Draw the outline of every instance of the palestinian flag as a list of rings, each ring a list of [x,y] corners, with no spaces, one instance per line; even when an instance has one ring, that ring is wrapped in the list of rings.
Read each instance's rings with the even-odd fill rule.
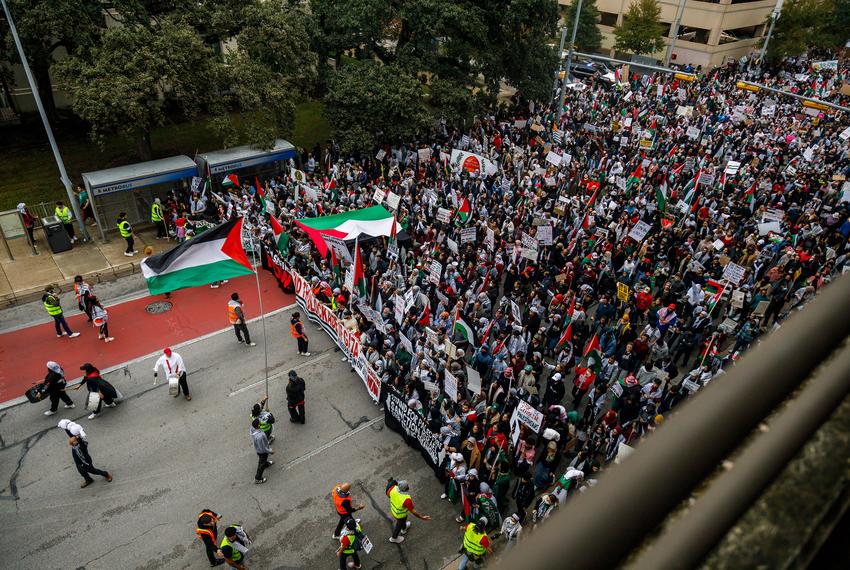
[[[144,259],[141,263],[141,268],[151,294],[155,295],[185,288],[198,286],[253,273],[253,269],[247,257],[242,244],[242,218],[240,217],[214,227],[168,251]]]
[[[485,345],[490,335],[495,319],[492,319],[485,330],[481,336],[479,341],[481,345]]]
[[[662,215],[660,220],[660,224],[663,230],[669,229],[670,228],[675,224],[675,220],[664,215]]]
[[[394,229],[400,229],[392,214],[380,205],[367,208],[326,216],[295,220],[299,227],[308,234],[322,257],[327,257],[327,247],[322,236],[327,235],[345,240],[353,240],[363,235],[371,237],[377,237],[382,236],[389,237]]]
[[[239,181],[237,175],[233,174],[230,174],[225,176],[221,183],[223,187],[228,188],[239,188]]]
[[[478,346],[479,342],[475,328],[470,324],[471,320],[462,315],[458,314],[454,323],[454,332],[474,347]]]
[[[459,220],[464,225],[469,219],[471,211],[469,200],[465,197],[460,205],[458,209],[457,215]]]
[[[686,184],[683,190],[684,194],[683,201],[690,207],[691,211],[696,211],[698,204],[697,194],[699,183],[699,179],[701,174],[701,170],[698,170],[696,176]]]
[[[366,281],[362,258],[361,251],[359,247],[359,241],[355,243],[355,255],[353,263],[354,279],[354,288],[360,298],[367,296],[366,295]]]
[[[570,322],[567,326],[562,336],[558,342],[556,348],[568,344],[570,348],[570,351],[572,351],[572,343],[573,339],[572,322]]]
[[[628,179],[626,183],[626,189],[627,193],[631,191],[634,186],[639,182],[642,177],[642,161],[634,171]]]
[[[721,298],[725,290],[725,286],[715,280],[709,279],[703,291],[711,296],[707,304],[710,311]]]
[[[266,193],[258,178],[259,177],[255,177],[255,188],[256,192],[255,197],[258,201],[262,209],[260,214],[266,213],[267,209],[266,197]]]
[[[602,355],[598,335],[595,333],[588,343],[586,347],[583,355],[589,366],[590,364],[590,359],[593,359],[593,365],[588,367],[592,369],[597,373],[600,372],[602,365]]]
[[[658,210],[661,212],[665,212],[667,203],[667,183],[666,178],[656,189],[656,199]]]
[[[748,204],[750,213],[753,213],[754,209],[755,198],[755,194],[757,183],[755,179],[752,184],[748,189],[744,191],[743,198],[744,203]]]
[[[274,236],[274,240],[280,252],[286,254],[288,250],[289,236],[283,229],[279,221],[274,216],[270,216],[270,225]]]

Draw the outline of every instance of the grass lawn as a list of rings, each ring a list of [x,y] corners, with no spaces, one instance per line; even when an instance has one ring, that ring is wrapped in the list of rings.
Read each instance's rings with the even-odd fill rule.
[[[59,179],[59,173],[41,124],[38,120],[21,126],[13,126],[0,129],[0,210],[14,209],[17,203],[24,202],[32,204],[65,198],[65,191]],[[130,164],[138,161],[134,142],[116,136],[109,139],[103,150],[90,140],[84,128],[75,123],[61,123],[56,130],[57,142],[70,178],[74,184],[81,184],[81,173]],[[207,120],[202,119],[194,122],[171,124],[155,129],[151,137],[155,158],[184,154],[191,157],[196,153],[221,149],[222,143],[208,126]],[[310,148],[318,142],[323,143],[330,137],[330,126],[322,115],[322,102],[312,101],[300,104],[296,110],[296,123],[291,142],[297,146]]]

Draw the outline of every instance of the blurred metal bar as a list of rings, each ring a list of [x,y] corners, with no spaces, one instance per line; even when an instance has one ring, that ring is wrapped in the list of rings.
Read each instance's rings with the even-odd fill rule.
[[[582,570],[612,568],[620,563],[727,457],[731,454],[762,420],[776,408],[850,333],[850,278],[839,277],[802,311],[789,318],[780,329],[750,351],[724,376],[715,380],[689,400],[623,463],[611,466],[603,473],[598,484],[586,493],[572,498],[560,512],[500,560],[499,568],[560,568],[566,563]]]
[[[688,509],[687,513],[667,528],[663,534],[652,542],[649,549],[630,567],[639,568],[682,568],[695,567],[757,499],[850,392],[850,348],[846,344],[823,368],[818,370],[802,391],[769,424],[769,431],[760,435],[737,456],[731,470],[718,476]]]

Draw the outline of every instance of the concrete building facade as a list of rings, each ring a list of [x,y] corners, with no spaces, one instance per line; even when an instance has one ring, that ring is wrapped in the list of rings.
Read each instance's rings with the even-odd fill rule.
[[[756,49],[758,42],[767,32],[766,20],[776,5],[776,0],[717,0],[713,1],[685,0],[685,6],[673,55],[672,63],[700,65],[704,68],[720,65],[730,58],[740,58]],[[614,26],[620,25],[624,14],[634,0],[595,0],[601,15],[599,26],[603,34],[603,49],[614,55]],[[670,41],[671,29],[679,8],[679,0],[659,0],[661,11],[660,17],[665,29],[665,50],[651,55],[662,61]],[[571,4],[571,0],[558,0],[563,7]]]

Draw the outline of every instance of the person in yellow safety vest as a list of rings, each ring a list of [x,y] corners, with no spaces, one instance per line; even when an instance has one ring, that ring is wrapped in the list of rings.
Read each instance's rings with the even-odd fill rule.
[[[486,517],[482,517],[475,523],[470,523],[459,528],[464,532],[462,554],[457,570],[465,570],[468,564],[472,563],[473,567],[478,567],[483,560],[486,553],[492,553],[489,539],[486,532],[486,528],[488,521]]]
[[[196,532],[203,544],[212,568],[224,564],[225,560],[219,557],[221,553],[218,546],[217,529],[217,523],[222,516],[209,509],[204,509],[198,516]]]
[[[53,318],[57,337],[61,338],[63,335],[63,329],[69,338],[75,338],[81,334],[78,332],[73,332],[65,319],[58,295],[55,292],[54,286],[50,285],[45,288],[45,293],[42,297],[42,302],[45,309],[49,315]]]
[[[291,318],[290,322],[291,336],[297,340],[299,355],[310,356],[308,349],[309,338],[307,336],[303,324],[300,319],[300,312],[294,312]]]
[[[132,227],[126,219],[126,212],[120,212],[118,217],[117,224],[121,237],[125,239],[127,247],[124,253],[125,256],[131,257],[139,251],[134,249],[134,240]]]
[[[411,496],[408,494],[409,486],[406,481],[401,481],[395,482],[391,480],[386,493],[390,501],[391,515],[395,522],[392,534],[388,541],[392,543],[400,543],[404,541],[406,537],[398,535],[404,535],[411,524],[407,519],[409,513],[424,521],[431,520],[430,516],[419,513],[415,510]]]
[[[247,327],[243,310],[243,304],[239,298],[238,292],[231,295],[231,299],[228,303],[228,315],[230,324],[233,325],[238,342],[243,343],[249,346],[256,346],[256,343],[251,342],[250,334]],[[244,342],[242,337],[244,333]]]
[[[247,570],[247,566],[243,563],[247,552],[247,546],[238,535],[236,525],[231,525],[226,528],[220,546],[220,550],[226,562],[233,568],[237,570]]]
[[[72,221],[73,217],[71,210],[61,201],[56,201],[55,215],[57,218],[63,225],[72,243],[77,241],[74,228]]]
[[[363,535],[362,530],[359,524],[359,519],[348,518],[345,523],[345,529],[339,539],[340,545],[336,553],[339,558],[340,564],[340,570],[345,570],[349,567],[356,569],[361,569],[361,564],[357,550],[361,548]],[[350,556],[352,560],[352,565],[348,567],[347,560]]]
[[[157,239],[168,239],[167,230],[162,208],[161,202],[159,198],[155,198],[151,208],[151,221],[157,226]]]

